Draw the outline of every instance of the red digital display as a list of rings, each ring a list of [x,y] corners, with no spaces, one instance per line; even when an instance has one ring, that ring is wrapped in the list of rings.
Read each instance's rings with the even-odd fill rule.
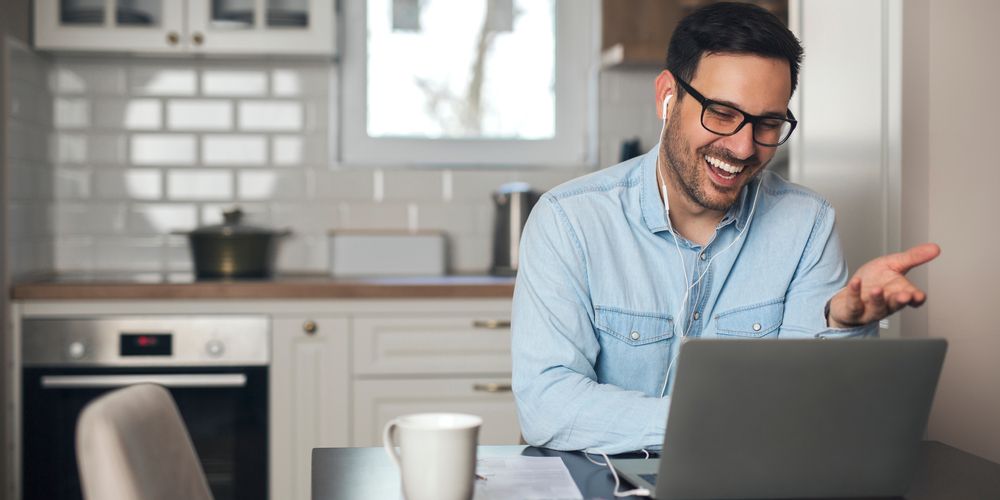
[[[168,333],[122,333],[120,336],[120,356],[168,356],[172,355],[172,336]]]

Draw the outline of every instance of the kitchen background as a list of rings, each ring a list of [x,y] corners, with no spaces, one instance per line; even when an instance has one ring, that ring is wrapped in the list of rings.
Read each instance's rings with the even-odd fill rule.
[[[523,179],[541,191],[585,172],[617,162],[621,141],[639,136],[644,149],[654,143],[659,127],[652,104],[653,67],[619,67],[598,72],[596,163],[572,168],[528,169],[362,167],[333,164],[339,96],[337,64],[275,58],[264,60],[52,55],[29,49],[29,1],[0,1],[3,103],[4,212],[1,274],[5,286],[40,272],[127,270],[155,275],[187,272],[191,268],[185,240],[167,233],[219,221],[220,208],[239,202],[258,224],[292,227],[296,235],[280,250],[279,270],[321,273],[327,269],[326,230],[346,228],[442,228],[452,236],[452,272],[481,274],[489,268],[492,207],[488,196],[500,183]],[[1000,399],[992,388],[1000,375],[1000,339],[991,323],[1000,271],[990,264],[1000,238],[981,225],[989,219],[1000,171],[984,152],[995,138],[998,101],[987,99],[1000,72],[993,50],[1000,42],[991,21],[1000,16],[1000,4],[987,0],[854,0],[848,1],[798,0],[789,2],[789,23],[804,41],[807,55],[800,89],[792,104],[803,123],[789,146],[788,176],[827,195],[838,209],[838,224],[853,268],[865,258],[927,240],[941,244],[945,253],[932,265],[911,274],[931,292],[927,306],[903,313],[891,326],[903,337],[948,337],[950,348],[928,436],[1000,462]],[[8,299],[4,294],[2,313],[6,324]]]

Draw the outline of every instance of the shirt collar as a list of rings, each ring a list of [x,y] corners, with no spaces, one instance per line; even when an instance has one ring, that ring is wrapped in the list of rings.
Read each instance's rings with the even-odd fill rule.
[[[640,208],[644,220],[648,229],[653,233],[669,230],[665,212],[658,186],[656,170],[657,159],[659,152],[659,143],[648,152],[644,154],[641,160],[641,175]],[[747,198],[751,188],[756,192],[760,185],[761,180],[759,176],[751,181],[741,192],[737,200],[729,209],[719,224],[719,229],[736,221],[736,230],[742,230],[746,225],[751,209],[747,204],[753,202]]]

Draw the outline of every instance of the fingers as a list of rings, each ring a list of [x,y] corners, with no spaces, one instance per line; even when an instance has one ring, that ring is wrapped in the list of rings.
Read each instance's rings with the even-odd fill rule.
[[[857,320],[864,313],[865,305],[861,297],[861,282],[860,278],[852,278],[848,283],[846,289],[846,293],[844,297],[844,307],[848,316],[852,322]]]
[[[884,292],[881,288],[875,287],[868,292],[865,302],[865,314],[867,321],[872,321],[876,319],[880,319],[891,314]]]
[[[887,256],[893,268],[900,273],[905,273],[915,267],[926,263],[937,257],[941,251],[939,245],[932,243],[925,243],[913,247],[903,252],[891,254]]]

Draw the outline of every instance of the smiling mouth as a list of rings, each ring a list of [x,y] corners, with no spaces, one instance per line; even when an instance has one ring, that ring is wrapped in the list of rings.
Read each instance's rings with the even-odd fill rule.
[[[720,159],[708,155],[704,155],[704,159],[713,170],[716,175],[723,179],[728,180],[734,179],[738,174],[744,170],[745,166],[735,166]]]

